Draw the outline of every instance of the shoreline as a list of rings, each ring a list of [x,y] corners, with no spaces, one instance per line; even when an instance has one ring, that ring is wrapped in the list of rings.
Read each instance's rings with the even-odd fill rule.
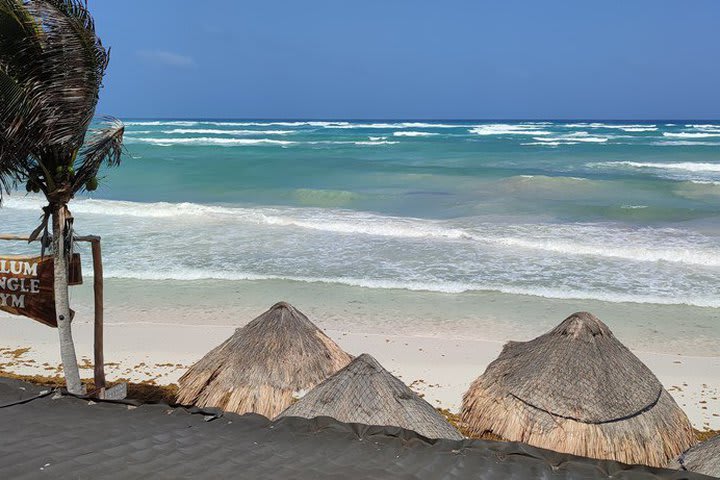
[[[696,356],[720,357],[720,309],[690,306],[607,302],[592,300],[569,300],[492,292],[471,292],[456,294],[359,287],[274,280],[251,280],[243,281],[217,280],[199,281],[114,279],[109,277],[105,282],[105,325],[142,323],[197,326],[242,326],[275,302],[283,300],[296,306],[321,328],[359,333],[371,332],[385,334],[496,341],[527,340],[546,332],[576,311],[590,311],[604,321],[627,347],[635,351]],[[92,319],[92,282],[86,278],[85,285],[71,288],[71,300],[79,321]]]

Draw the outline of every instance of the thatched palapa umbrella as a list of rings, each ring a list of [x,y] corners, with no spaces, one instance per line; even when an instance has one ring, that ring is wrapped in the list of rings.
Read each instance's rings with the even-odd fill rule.
[[[720,434],[700,444],[693,447],[672,461],[667,467],[670,468],[689,471],[715,477],[720,477]]]
[[[254,412],[272,418],[292,403],[294,397],[313,387],[348,364],[352,358],[298,310],[286,303],[280,302],[242,328],[238,329],[229,339],[211,351],[193,366],[180,378],[178,402],[203,407],[216,407],[239,414]]]
[[[462,435],[454,428],[427,402],[421,398],[401,381],[386,370],[371,355],[363,354],[354,360],[346,367],[316,387],[301,399],[279,415],[279,417],[296,417],[313,418],[323,416],[331,417],[346,423],[356,423],[379,426],[395,426],[414,431],[429,438],[463,439]]]
[[[491,433],[512,441],[518,441],[561,452],[628,463],[662,466],[695,443],[693,430],[687,417],[654,375],[633,353],[617,340],[606,325],[590,313],[583,312],[572,315],[551,331],[529,342],[508,342],[500,355],[470,387],[463,397],[462,420],[473,436]]]

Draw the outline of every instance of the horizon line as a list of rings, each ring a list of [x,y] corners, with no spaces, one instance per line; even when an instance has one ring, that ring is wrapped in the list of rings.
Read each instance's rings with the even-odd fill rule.
[[[349,122],[360,121],[440,121],[463,122],[532,121],[547,121],[551,122],[566,121],[618,122],[622,121],[647,122],[692,122],[699,121],[720,122],[720,117],[716,118],[603,118],[581,117],[558,117],[554,118],[548,117],[520,118],[501,117],[495,118],[458,118],[440,117],[436,118],[428,117],[359,117],[355,118],[347,117],[253,117],[187,116],[116,116],[116,118],[134,120],[219,120],[242,121],[345,121]],[[96,115],[97,120],[107,115]]]

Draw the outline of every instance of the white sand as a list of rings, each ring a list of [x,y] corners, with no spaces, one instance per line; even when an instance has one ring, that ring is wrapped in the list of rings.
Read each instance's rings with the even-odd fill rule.
[[[376,357],[385,367],[401,378],[434,405],[458,412],[463,394],[470,384],[500,352],[503,342],[485,340],[458,340],[430,337],[362,333],[326,330],[342,347],[352,354],[369,353]],[[174,383],[187,367],[233,333],[233,326],[197,326],[129,323],[106,325],[106,368],[108,379],[156,380],[160,384]],[[659,354],[637,351],[637,355],[650,367],[685,411],[697,429],[720,429],[720,357],[701,357]],[[0,324],[3,333],[0,347],[12,350],[28,346],[32,349],[17,358],[7,350],[0,351],[0,369],[23,374],[55,374],[59,360],[56,331],[28,320],[16,317],[0,316]],[[86,322],[74,325],[79,358],[86,361],[83,376],[92,377],[92,326]]]

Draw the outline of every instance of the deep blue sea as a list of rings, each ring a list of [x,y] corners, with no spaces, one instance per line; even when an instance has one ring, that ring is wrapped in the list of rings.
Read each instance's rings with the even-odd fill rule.
[[[162,280],[271,279],[462,294],[476,290],[559,298],[720,307],[720,123],[679,121],[636,122],[580,121],[542,122],[424,121],[283,121],[127,120],[126,155],[122,167],[105,173],[98,193],[72,202],[78,232],[103,234],[107,277]],[[22,193],[11,196],[0,213],[4,231],[27,232],[36,225],[42,200]]]

